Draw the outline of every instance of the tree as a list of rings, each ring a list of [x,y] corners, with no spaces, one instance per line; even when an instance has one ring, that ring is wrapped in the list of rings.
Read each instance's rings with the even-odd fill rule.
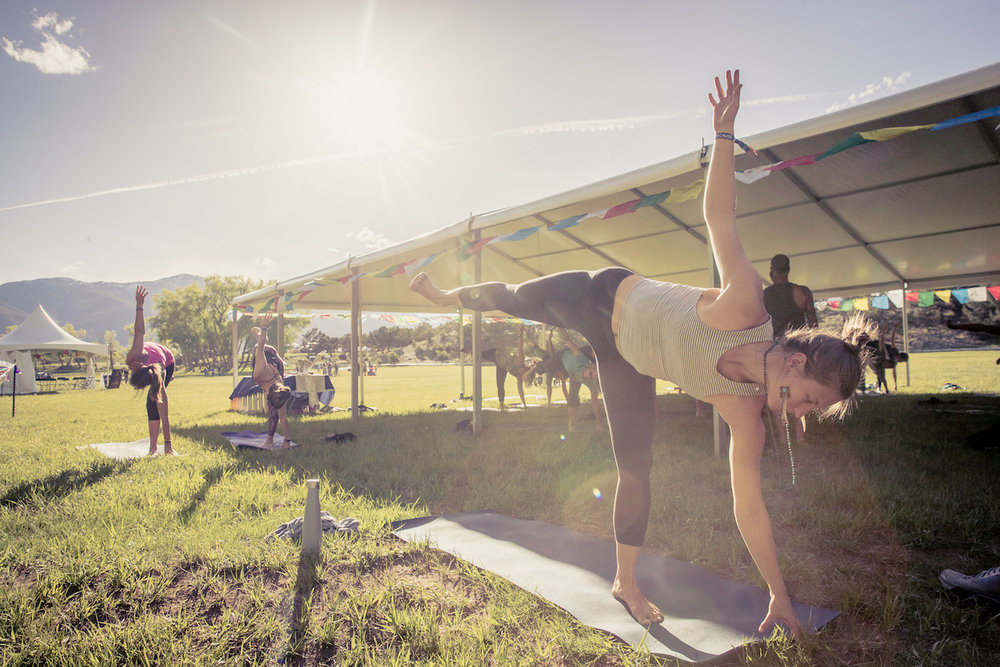
[[[207,373],[215,373],[229,369],[233,363],[231,349],[231,301],[237,296],[263,287],[264,283],[243,276],[207,276],[204,289],[196,284],[173,291],[165,290],[155,297],[158,313],[148,323],[160,341],[170,346],[188,367],[200,369]],[[238,335],[244,342],[244,358],[248,347],[253,348],[248,339],[253,318],[245,317],[238,321]],[[285,340],[294,340],[307,322],[290,319],[285,319]]]
[[[125,347],[120,342],[116,334],[113,330],[106,330],[104,336],[104,343],[108,346],[109,356],[109,363],[113,368],[116,359],[123,364],[127,351]]]

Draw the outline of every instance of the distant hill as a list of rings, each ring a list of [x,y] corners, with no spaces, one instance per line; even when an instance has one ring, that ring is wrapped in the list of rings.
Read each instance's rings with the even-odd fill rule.
[[[67,278],[48,278],[0,284],[0,336],[12,325],[18,325],[40,304],[59,326],[70,323],[77,329],[86,331],[86,339],[91,342],[103,342],[105,330],[114,331],[119,341],[127,347],[132,339],[124,327],[134,322],[135,291],[137,283],[83,282]],[[184,274],[141,283],[149,290],[151,297],[146,300],[147,319],[157,314],[152,296],[166,290],[173,291],[193,284],[204,285],[204,277]]]

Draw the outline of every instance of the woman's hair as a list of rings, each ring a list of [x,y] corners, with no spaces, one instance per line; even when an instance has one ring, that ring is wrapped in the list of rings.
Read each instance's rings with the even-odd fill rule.
[[[164,370],[162,364],[158,363],[143,366],[131,372],[129,376],[129,382],[137,391],[149,386],[149,394],[157,403],[162,402],[161,395],[161,388],[163,384]]]
[[[289,387],[279,382],[275,382],[268,391],[267,399],[268,405],[272,410],[277,410],[284,406],[291,397],[291,391]]]
[[[805,354],[807,359],[804,369],[805,374],[820,383],[837,391],[844,399],[820,412],[820,418],[832,417],[840,420],[854,408],[856,392],[864,377],[865,369],[871,361],[867,342],[878,335],[876,325],[857,311],[845,320],[839,335],[813,328],[802,328],[789,331],[783,337],[784,348]]]

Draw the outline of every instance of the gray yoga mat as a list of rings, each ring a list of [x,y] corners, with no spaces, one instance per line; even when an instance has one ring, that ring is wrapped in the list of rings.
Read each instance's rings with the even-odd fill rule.
[[[147,437],[132,442],[110,443],[95,443],[87,446],[97,450],[107,457],[117,459],[128,459],[141,458],[148,455],[150,441]],[[158,444],[157,454],[161,456],[164,452],[164,447],[161,440]]]
[[[610,633],[635,648],[644,647],[654,654],[695,662],[712,660],[740,646],[765,639],[756,629],[767,613],[769,597],[765,590],[725,579],[689,563],[643,553],[639,561],[639,583],[645,594],[664,613],[664,621],[648,629],[636,622],[610,594],[615,571],[615,544],[544,522],[521,520],[490,512],[473,512],[405,520],[394,525],[394,534],[407,541],[428,540],[431,545],[496,574],[566,610],[584,624]],[[812,632],[837,616],[838,612],[793,602],[800,620]]]
[[[260,449],[281,451],[283,449],[298,448],[299,444],[292,441],[288,447],[281,447],[283,440],[282,435],[276,435],[273,448],[266,445],[267,434],[263,432],[241,431],[239,432],[222,432],[222,436],[229,440],[234,447],[256,448]]]

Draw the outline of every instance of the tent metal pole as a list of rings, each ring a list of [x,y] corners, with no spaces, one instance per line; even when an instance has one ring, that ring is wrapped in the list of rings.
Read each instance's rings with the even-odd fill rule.
[[[231,309],[232,315],[231,350],[232,355],[231,359],[232,363],[232,372],[233,388],[237,387],[238,381],[238,321],[239,321],[237,309],[235,307]]]
[[[480,311],[476,310],[473,315],[473,337],[472,344],[473,366],[473,434],[478,435],[483,431],[482,396],[481,349],[482,339],[481,335],[482,315]],[[473,261],[474,281],[477,285],[482,279],[482,267],[481,262],[482,252],[474,254]],[[479,242],[481,234],[477,229],[474,233],[474,241]]]
[[[903,342],[903,350],[908,356],[909,350],[908,314],[906,292],[907,294],[907,284],[904,280],[902,284],[903,289],[902,312]],[[907,356],[906,371],[906,386],[910,387],[910,370],[911,364]]]
[[[465,374],[464,337],[464,310],[460,307],[458,311],[458,322],[459,332],[458,336],[460,377],[460,397],[464,397],[466,390]]]
[[[276,311],[278,316],[277,323],[276,338],[277,336],[276,346],[279,356],[284,357],[286,352],[285,348],[284,325],[284,317],[285,305],[284,292],[279,292],[277,298]]]
[[[351,295],[351,347],[350,351],[351,373],[351,402],[352,420],[357,421],[360,415],[359,404],[359,388],[358,384],[359,378],[360,364],[358,356],[359,352],[360,322],[360,292],[359,279],[354,279],[351,284],[352,288]]]

